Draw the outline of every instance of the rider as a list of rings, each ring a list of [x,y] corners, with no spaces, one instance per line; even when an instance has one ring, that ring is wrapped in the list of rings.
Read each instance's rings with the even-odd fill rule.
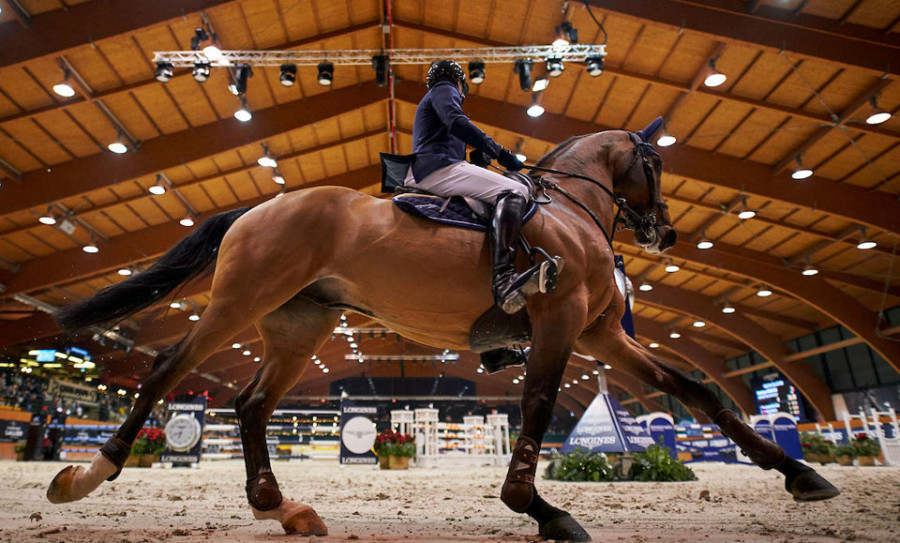
[[[442,196],[466,196],[494,206],[488,231],[488,237],[492,262],[493,292],[496,305],[511,315],[525,306],[525,298],[530,294],[552,290],[551,278],[558,272],[556,260],[543,262],[520,274],[516,273],[514,265],[520,230],[530,202],[529,189],[523,184],[499,174],[466,162],[465,156],[467,144],[490,158],[496,158],[500,165],[511,171],[521,170],[524,165],[510,150],[503,148],[471,122],[460,107],[468,91],[465,72],[457,62],[448,59],[432,63],[427,75],[427,93],[417,106],[413,130],[414,160],[403,183]]]

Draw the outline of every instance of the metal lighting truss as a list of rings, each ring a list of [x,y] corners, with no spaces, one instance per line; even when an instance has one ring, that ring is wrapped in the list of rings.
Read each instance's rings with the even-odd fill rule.
[[[200,51],[167,51],[155,52],[154,62],[169,62],[175,67],[192,67],[198,63],[208,63],[212,66],[228,66],[244,64],[255,66],[279,66],[283,64],[293,64],[303,66],[315,66],[326,61],[336,65],[371,65],[373,56],[380,55],[388,56],[392,65],[427,65],[436,60],[450,58],[459,62],[478,61],[489,63],[507,63],[522,59],[543,60],[550,58],[573,62],[583,62],[589,57],[606,55],[605,45],[576,44],[562,47],[555,47],[551,45],[484,48],[402,49],[326,50],[244,51],[222,51],[222,59],[213,63]]]

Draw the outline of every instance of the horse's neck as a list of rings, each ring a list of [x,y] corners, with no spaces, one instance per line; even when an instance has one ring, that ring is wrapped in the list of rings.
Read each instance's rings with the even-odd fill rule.
[[[568,177],[559,179],[560,187],[593,212],[609,235],[612,235],[613,223],[616,207],[613,199],[606,191],[586,180]],[[611,191],[613,190],[610,172],[606,166],[595,162],[584,162],[560,157],[550,168],[558,170],[581,175],[595,180],[601,183]],[[573,209],[573,213],[583,219],[594,228],[592,219],[573,203],[564,198],[559,198],[561,204]]]

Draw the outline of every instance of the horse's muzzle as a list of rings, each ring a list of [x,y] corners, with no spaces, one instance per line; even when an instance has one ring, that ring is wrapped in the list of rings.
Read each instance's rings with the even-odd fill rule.
[[[651,230],[649,234],[642,232],[641,233],[635,232],[636,240],[648,252],[652,254],[659,254],[674,246],[677,240],[677,234],[671,226],[660,226]]]

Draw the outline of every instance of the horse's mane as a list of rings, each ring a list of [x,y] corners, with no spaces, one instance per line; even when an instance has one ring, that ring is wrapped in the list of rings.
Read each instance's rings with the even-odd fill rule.
[[[536,164],[536,166],[542,167],[560,154],[574,143],[591,134],[583,134],[585,135],[572,136],[559,145],[554,149],[540,158]]]

